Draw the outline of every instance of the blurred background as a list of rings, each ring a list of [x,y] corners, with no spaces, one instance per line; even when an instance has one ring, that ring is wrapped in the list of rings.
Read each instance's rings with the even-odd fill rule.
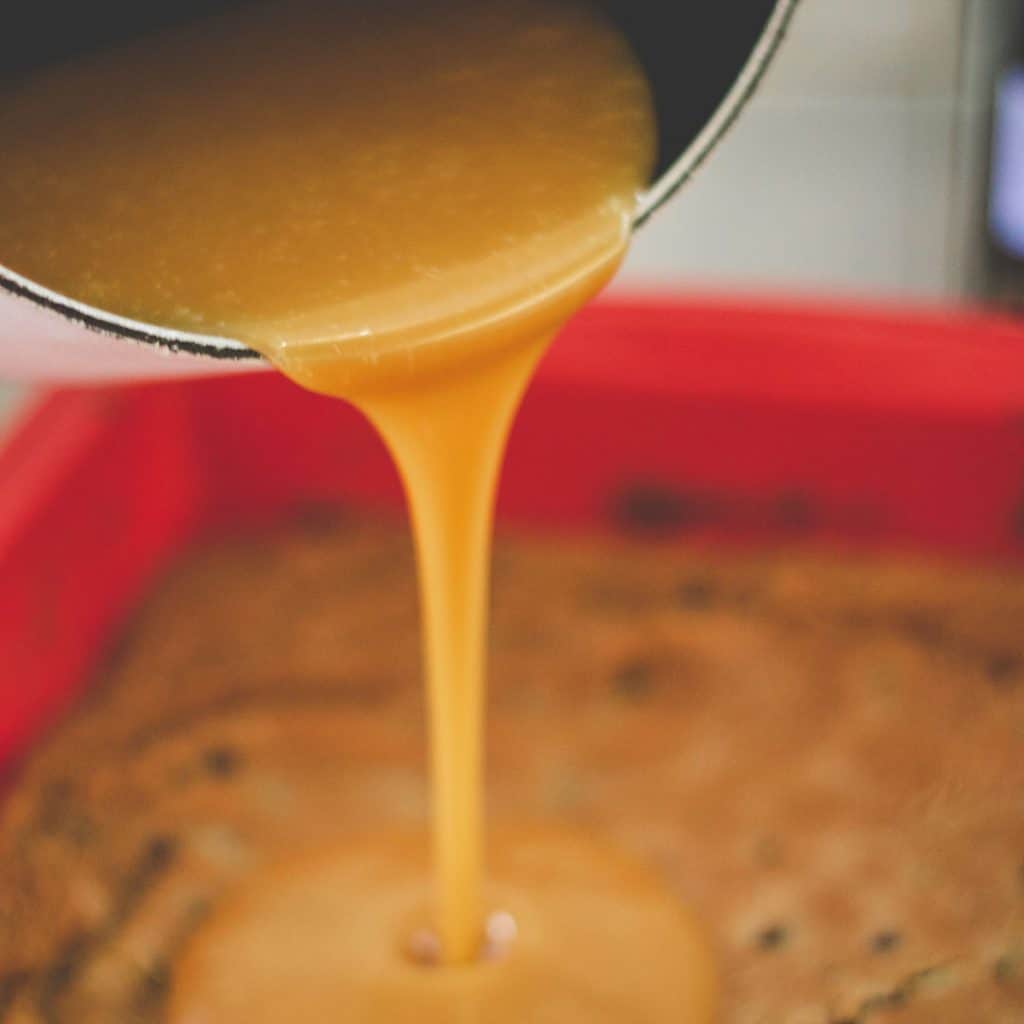
[[[618,289],[734,289],[930,300],[979,298],[1001,291],[987,228],[993,121],[999,80],[1020,53],[1018,30],[1024,5],[1018,0],[803,0],[789,36],[759,93],[699,177],[640,234]]]
[[[988,225],[993,192],[1016,184],[1024,194],[1024,146],[1015,166],[1012,137],[1001,147],[1010,156],[993,164],[993,126],[998,122],[1000,87],[1019,57],[1024,65],[1024,0],[803,0],[789,38],[752,104],[697,178],[639,234],[627,265],[613,287],[618,293],[741,291],[751,293],[834,296],[920,302],[983,301],[1015,306],[1024,286],[1013,251],[1013,237],[1001,238]],[[23,392],[0,381],[0,422],[11,414]],[[1011,186],[1005,232],[1012,236],[1015,225]],[[1017,234],[1024,254],[1024,209]],[[1024,104],[1017,119],[1024,138]],[[1013,128],[1012,108],[1003,121]]]

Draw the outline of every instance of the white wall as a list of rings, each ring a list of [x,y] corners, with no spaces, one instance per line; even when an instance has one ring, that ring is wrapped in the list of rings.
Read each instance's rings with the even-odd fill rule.
[[[760,92],[700,175],[639,234],[617,289],[657,287],[771,289],[931,298],[962,293],[971,286],[977,267],[990,91],[986,73],[999,38],[997,14],[1007,6],[1006,0],[806,0]]]

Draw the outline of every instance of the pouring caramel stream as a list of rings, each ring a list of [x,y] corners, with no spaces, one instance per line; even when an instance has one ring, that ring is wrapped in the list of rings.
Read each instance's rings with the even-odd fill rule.
[[[497,896],[485,889],[482,748],[489,551],[494,493],[509,426],[533,369],[559,326],[608,281],[625,253],[636,203],[654,162],[654,119],[648,83],[626,41],[597,8],[580,0],[442,0],[366,3],[280,0],[243,7],[10,83],[0,98],[0,261],[27,277],[85,303],[149,323],[243,340],[303,386],[352,402],[372,421],[392,452],[406,487],[418,550],[431,743],[433,896],[420,892],[422,861],[394,836],[339,852],[318,863],[281,868],[199,936],[179,971],[174,1021],[281,1020],[281,993],[304,986],[302,1019],[440,1019],[462,1005],[468,1019],[504,1020],[544,1005],[560,1008],[557,1021],[707,1019],[713,994],[699,942],[682,912],[599,846],[576,839],[507,835],[495,856]],[[477,961],[495,898],[523,917],[517,945],[502,962],[451,974],[410,964],[399,955],[400,935],[358,956],[360,942],[409,928],[424,904],[447,965]],[[548,945],[557,935],[572,935],[572,951]],[[531,888],[550,897],[531,910]],[[423,984],[444,997],[423,1003]]]

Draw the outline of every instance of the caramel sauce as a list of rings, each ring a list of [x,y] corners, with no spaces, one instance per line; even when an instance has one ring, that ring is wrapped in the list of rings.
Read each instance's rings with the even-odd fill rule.
[[[533,369],[560,325],[609,280],[627,248],[635,205],[654,162],[654,116],[647,81],[627,42],[596,8],[579,0],[437,0],[364,4],[301,0],[248,6],[35,75],[9,89],[0,108],[0,260],[28,278],[107,311],[165,326],[241,339],[305,387],[355,403],[375,425],[394,456],[407,490],[418,550],[432,756],[432,857],[401,838],[385,837],[271,871],[201,933],[179,967],[172,1020],[184,1023],[283,1020],[324,1020],[653,1021],[709,1019],[713,998],[710,968],[692,923],[644,871],[578,836],[514,831],[496,841],[485,885],[482,750],[488,574],[493,498],[508,429]],[[429,970],[401,953],[402,941],[418,920],[433,929],[445,970]],[[519,932],[510,948],[487,962],[485,923],[494,909],[512,912]]]

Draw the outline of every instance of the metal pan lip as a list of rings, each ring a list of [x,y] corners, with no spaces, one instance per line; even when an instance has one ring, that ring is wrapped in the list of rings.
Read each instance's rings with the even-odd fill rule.
[[[665,203],[690,180],[733,125],[748,102],[752,98],[784,39],[797,6],[800,0],[778,0],[758,41],[736,79],[708,122],[679,157],[650,187],[641,197],[634,223],[639,228]]]

